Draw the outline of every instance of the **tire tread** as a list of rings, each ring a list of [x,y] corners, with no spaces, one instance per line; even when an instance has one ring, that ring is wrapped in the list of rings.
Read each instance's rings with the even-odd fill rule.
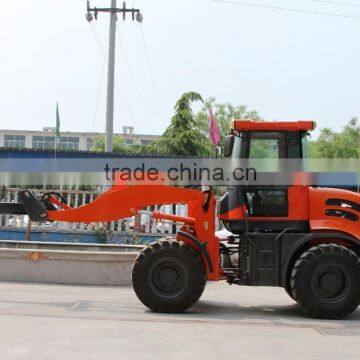
[[[206,270],[202,261],[198,254],[190,247],[182,242],[171,239],[167,237],[151,244],[140,252],[135,261],[132,272],[132,279],[135,293],[141,302],[155,312],[166,313],[182,313],[196,303],[204,291],[207,279]],[[149,258],[157,254],[166,253],[175,249],[189,258],[194,267],[191,271],[193,271],[199,281],[194,283],[190,293],[182,302],[159,301],[155,301],[153,296],[148,293],[143,283],[144,280],[143,265],[147,262],[152,260]]]
[[[330,311],[323,309],[318,309],[314,308],[310,301],[303,296],[301,292],[301,286],[303,286],[303,274],[304,270],[309,263],[310,262],[325,255],[333,254],[345,257],[347,262],[353,266],[356,271],[360,272],[360,258],[352,251],[342,245],[332,243],[328,244],[320,244],[312,247],[305,251],[294,264],[291,274],[290,281],[291,291],[295,301],[297,301],[303,311],[311,317],[325,319],[339,319],[344,317],[354,311],[359,306],[359,298],[353,301],[341,310],[334,311]],[[356,286],[360,287],[360,283]],[[360,291],[358,288],[358,295]]]

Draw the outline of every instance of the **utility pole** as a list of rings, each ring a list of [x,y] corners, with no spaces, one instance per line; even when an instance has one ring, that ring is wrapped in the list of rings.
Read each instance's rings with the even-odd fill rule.
[[[113,152],[113,130],[114,108],[115,71],[115,57],[116,35],[116,31],[117,13],[123,13],[123,20],[126,20],[126,13],[131,13],[132,19],[142,23],[143,17],[139,9],[127,9],[125,1],[122,8],[117,8],[117,0],[111,0],[111,8],[91,8],[89,0],[87,2],[87,11],[86,18],[88,22],[93,21],[94,17],[97,21],[98,13],[101,12],[105,12],[110,13],[109,47],[108,58],[107,94],[106,120],[105,143],[105,152]]]
[[[105,152],[113,152],[113,128],[114,106],[114,97],[115,75],[115,56],[116,34],[116,27],[117,15],[115,12],[111,12],[110,16],[109,39],[108,67],[107,86],[107,96],[106,119],[105,144]],[[111,8],[114,9],[116,8],[116,0],[111,0]]]

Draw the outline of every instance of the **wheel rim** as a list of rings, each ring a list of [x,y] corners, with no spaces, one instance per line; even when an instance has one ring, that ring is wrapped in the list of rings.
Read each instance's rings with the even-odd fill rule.
[[[351,282],[350,277],[347,271],[341,267],[336,265],[328,265],[319,267],[313,272],[311,279],[311,286],[313,294],[321,301],[325,303],[332,304],[340,302],[346,298],[350,291],[351,287]]]
[[[153,292],[159,296],[164,298],[171,299],[176,297],[182,294],[186,290],[189,280],[189,273],[186,267],[183,262],[175,258],[166,257],[156,260],[152,265],[149,270],[148,278],[150,286]]]

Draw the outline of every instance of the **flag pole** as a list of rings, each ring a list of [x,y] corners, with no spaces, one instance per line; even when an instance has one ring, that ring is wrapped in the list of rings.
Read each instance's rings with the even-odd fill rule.
[[[59,106],[57,101],[56,106],[56,126],[55,143],[55,159],[57,154],[57,149],[60,138],[60,121]]]
[[[211,130],[212,132],[211,127],[211,123],[212,111],[212,107],[210,106],[208,107],[209,115],[209,140],[210,138],[209,145],[209,156],[211,159],[212,149],[212,143],[213,145],[212,141]]]
[[[217,124],[216,119],[213,113],[212,108],[213,107],[209,106],[209,128],[210,148],[210,155],[211,157],[212,149],[212,145],[216,146],[214,147],[218,146],[219,143],[221,139],[221,137],[218,125]]]

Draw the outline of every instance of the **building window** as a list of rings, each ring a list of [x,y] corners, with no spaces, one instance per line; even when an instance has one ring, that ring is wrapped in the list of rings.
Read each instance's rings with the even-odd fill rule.
[[[21,135],[4,135],[4,145],[5,147],[14,148],[25,148],[25,136]]]
[[[145,146],[149,145],[154,141],[146,139],[143,139],[140,141],[141,145],[145,145]]]
[[[61,150],[79,150],[79,138],[77,137],[62,137],[61,136],[60,141],[58,144],[58,149]]]
[[[133,145],[134,144],[134,140],[132,139],[126,139],[125,142],[126,145]]]
[[[33,136],[32,141],[32,148],[35,149],[55,149],[55,137],[53,136]]]
[[[35,149],[55,149],[55,137],[53,136],[33,136],[32,141],[32,147]],[[61,137],[57,147],[58,150],[79,150],[79,138],[77,137]]]

